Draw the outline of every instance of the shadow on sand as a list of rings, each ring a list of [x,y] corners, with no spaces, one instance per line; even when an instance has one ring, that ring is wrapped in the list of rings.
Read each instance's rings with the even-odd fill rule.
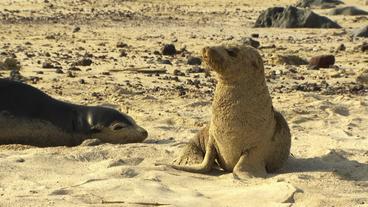
[[[341,177],[341,179],[347,180],[358,181],[368,181],[368,163],[361,163],[357,161],[348,159],[344,156],[348,153],[342,150],[331,150],[329,153],[321,157],[308,158],[304,159],[298,158],[290,158],[282,169],[279,173],[307,172],[332,172]]]

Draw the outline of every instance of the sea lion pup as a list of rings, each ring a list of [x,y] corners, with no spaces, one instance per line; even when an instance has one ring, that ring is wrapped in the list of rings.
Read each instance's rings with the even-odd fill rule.
[[[40,90],[29,85],[4,79],[0,79],[0,144],[24,144],[42,147],[55,146],[73,146],[78,145],[87,139],[93,138],[98,139],[104,142],[120,144],[143,141],[148,135],[147,131],[136,124],[134,120],[130,117],[113,109],[99,106],[85,106],[68,103],[54,99]]]
[[[236,178],[265,177],[268,172],[273,172],[281,167],[288,157],[290,152],[291,140],[291,136],[289,128],[286,121],[280,113],[274,110],[269,92],[265,81],[263,61],[257,50],[249,46],[225,46],[205,47],[202,52],[203,58],[211,70],[216,72],[218,82],[216,88],[214,98],[212,105],[212,117],[209,126],[205,128],[195,137],[189,143],[184,149],[182,154],[176,162],[179,165],[169,165],[176,169],[192,172],[205,173],[211,170],[216,160],[222,169],[233,173]],[[198,160],[201,163],[189,166],[184,164],[198,163]]]

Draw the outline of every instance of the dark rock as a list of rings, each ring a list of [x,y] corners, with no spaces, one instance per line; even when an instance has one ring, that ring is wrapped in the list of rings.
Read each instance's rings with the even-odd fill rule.
[[[296,4],[295,5],[296,7],[300,7],[307,8],[305,7],[316,8],[320,8],[324,9],[329,8],[333,8],[337,6],[337,5],[344,4],[342,1],[338,0],[298,0]]]
[[[285,8],[281,7],[274,7],[270,8],[263,12],[261,14],[256,21],[255,27],[270,27],[291,28],[340,28],[342,27],[328,18],[317,14],[308,9],[301,9],[291,6]]]
[[[81,29],[79,26],[76,26],[75,28],[74,26],[73,33],[79,32]]]
[[[118,56],[122,57],[126,57],[127,56],[127,52],[124,50],[120,50],[120,55]]]
[[[368,86],[368,69],[367,69],[363,71],[358,75],[358,77],[356,79],[357,82],[364,85]]]
[[[339,51],[345,51],[346,50],[346,46],[344,44],[340,44],[338,48],[336,49]]]
[[[307,65],[308,63],[308,61],[296,55],[279,55],[278,58],[278,62],[282,64],[291,65]]]
[[[55,72],[58,74],[62,74],[65,73],[61,70],[63,69],[57,68]]]
[[[368,53],[368,43],[363,43],[361,47],[361,51],[364,52],[366,52],[367,51]]]
[[[311,58],[309,62],[310,69],[311,68],[315,69],[322,68],[328,68],[333,65],[335,64],[335,56],[331,55],[319,55],[321,56],[316,56]]]
[[[247,37],[246,38],[242,38],[241,40],[242,44],[249,45],[255,48],[259,48],[260,44],[259,41],[257,41],[251,38]]]
[[[175,69],[173,72],[174,75],[177,76],[185,76],[185,73],[184,73],[179,70]]]
[[[5,62],[0,62],[0,69],[7,70],[20,70],[21,67],[19,61],[17,59],[13,58],[7,58],[3,61]]]
[[[67,77],[73,78],[76,77],[74,73],[72,71],[68,71],[67,73]]]
[[[48,69],[59,68],[59,67],[52,63],[48,61],[47,61],[43,63],[42,64],[42,68]]]
[[[183,96],[187,94],[186,93],[187,89],[182,86],[178,86],[177,85],[176,90],[178,90],[178,94],[179,96]]]
[[[123,42],[118,42],[116,46],[118,48],[124,48],[129,46],[125,43]]]
[[[30,58],[37,56],[33,53],[29,52],[25,52],[25,55],[29,58]]]
[[[88,58],[84,58],[74,63],[74,66],[89,66],[94,62],[90,59]]]
[[[160,62],[161,64],[165,64],[172,65],[171,61],[166,59],[165,60],[161,60]]]
[[[368,11],[363,10],[352,6],[348,6],[346,7],[338,8],[334,9],[329,12],[330,15],[346,15],[350,16],[361,15],[368,15]]]
[[[22,163],[26,161],[22,158],[18,158],[14,161],[20,163]]]
[[[293,87],[294,89],[298,91],[309,92],[314,92],[321,91],[321,86],[319,84],[315,83],[307,83],[309,82],[306,83],[298,84]]]
[[[204,73],[205,71],[206,70],[200,67],[194,67],[189,69],[185,72],[190,73]]]
[[[353,31],[353,35],[356,37],[368,37],[368,25],[366,26],[365,26],[361,28],[357,29]]]
[[[259,34],[258,33],[254,33],[250,35],[252,36],[250,37],[255,38],[259,38]]]
[[[81,71],[81,69],[75,66],[71,66],[68,70],[73,71]]]
[[[168,44],[164,45],[161,51],[162,54],[165,55],[173,56],[174,55],[177,53],[175,46],[172,44]]]
[[[26,78],[22,76],[19,70],[11,70],[9,79],[15,81],[23,82],[27,79]]]
[[[85,80],[84,79],[80,79],[79,82],[81,84],[86,84]]]
[[[197,57],[194,57],[190,56],[189,58],[188,56],[187,64],[190,65],[201,65],[202,61],[201,58]]]

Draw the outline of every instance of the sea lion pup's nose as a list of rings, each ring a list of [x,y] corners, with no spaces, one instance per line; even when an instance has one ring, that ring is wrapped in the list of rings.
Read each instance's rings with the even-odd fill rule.
[[[141,133],[144,138],[147,138],[148,134],[148,132],[144,129],[140,127],[141,128],[138,128],[139,133]]]
[[[207,59],[208,57],[208,53],[209,47],[204,47],[202,50],[202,55],[204,59]]]

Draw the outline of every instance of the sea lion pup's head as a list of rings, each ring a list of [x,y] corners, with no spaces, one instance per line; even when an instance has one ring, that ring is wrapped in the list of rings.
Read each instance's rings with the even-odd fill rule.
[[[264,71],[262,58],[256,49],[252,47],[245,45],[223,45],[217,46],[206,47],[202,49],[202,56],[205,62],[206,62],[210,69],[216,72],[221,80],[228,81],[242,80],[252,78],[259,75],[264,79]]]
[[[116,144],[120,144],[141,142],[147,138],[148,132],[144,129],[136,124],[134,120],[129,116],[114,109],[106,107],[99,106],[95,106],[90,108],[87,115],[87,122],[90,127],[90,131],[93,138],[97,138],[104,142]]]

